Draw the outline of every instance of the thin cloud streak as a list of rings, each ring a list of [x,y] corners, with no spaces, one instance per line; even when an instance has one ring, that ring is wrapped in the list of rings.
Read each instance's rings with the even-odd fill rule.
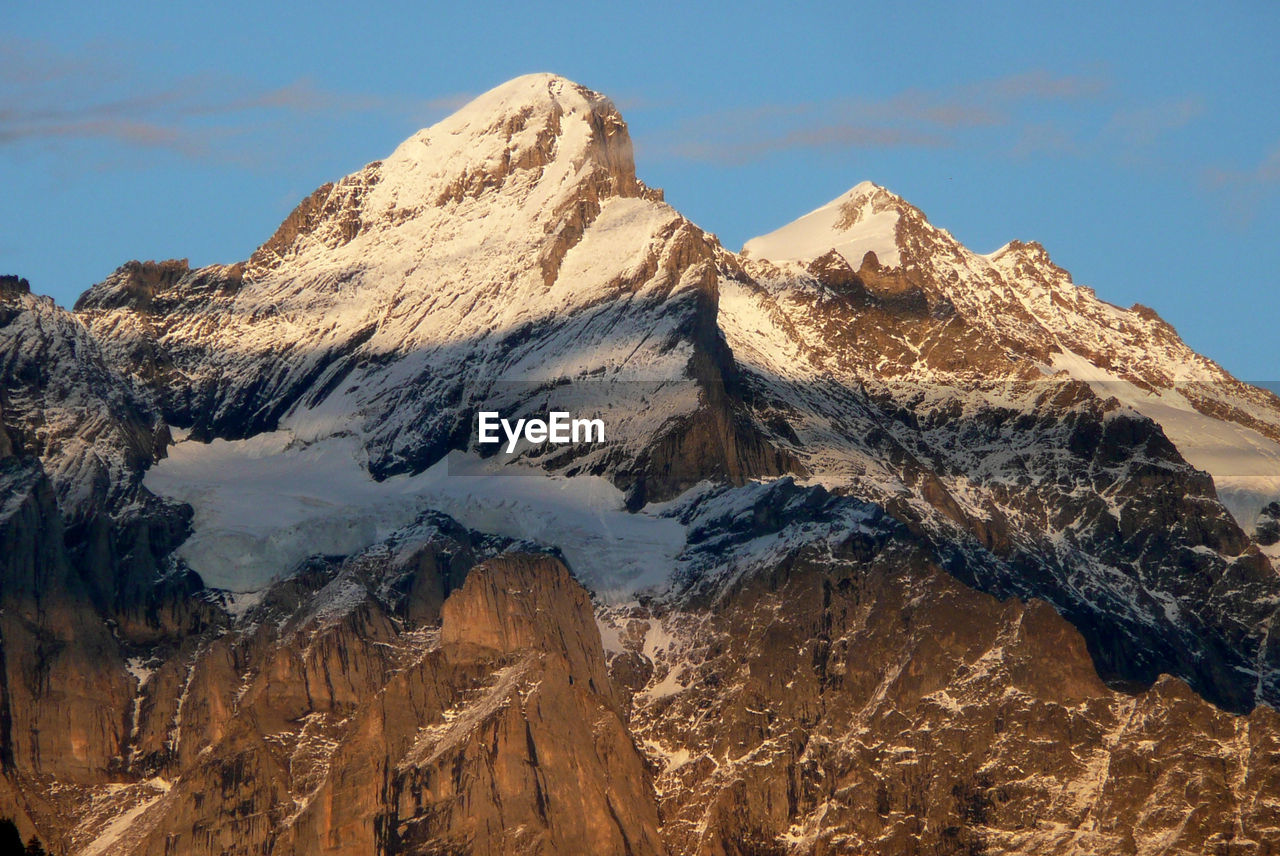
[[[1233,219],[1241,226],[1247,226],[1253,222],[1261,205],[1280,191],[1280,143],[1277,143],[1256,165],[1245,169],[1233,169],[1216,167],[1203,170],[1201,177],[1204,184],[1209,190],[1222,198]]]
[[[1112,86],[1104,77],[1077,75],[1054,75],[1042,69],[1036,69],[978,84],[974,87],[979,94],[985,92],[998,97],[1011,100],[1033,99],[1040,100],[1066,100],[1093,99],[1104,95]]]
[[[674,144],[668,151],[671,156],[692,161],[713,162],[741,165],[755,161],[771,154],[799,149],[836,151],[863,148],[913,147],[920,148],[944,148],[950,143],[941,136],[923,134],[904,129],[851,125],[827,125],[794,130],[778,136],[738,143],[722,141],[692,140]]]
[[[1154,145],[1162,136],[1186,127],[1206,113],[1205,101],[1198,96],[1189,96],[1184,98],[1128,109],[1117,110],[1112,117],[1107,130],[1129,145],[1137,147]]]
[[[1016,161],[1034,158],[1089,159],[1128,168],[1202,176],[1202,187],[1221,194],[1236,220],[1248,221],[1259,204],[1280,189],[1280,145],[1253,169],[1205,171],[1203,163],[1190,163],[1177,152],[1178,134],[1206,118],[1210,106],[1196,93],[1144,104],[1117,92],[1104,76],[1056,75],[1040,69],[1023,73],[932,90],[910,89],[877,98],[849,98],[781,104],[760,104],[696,115],[637,140],[642,157],[740,167],[786,153],[834,153],[864,150],[950,150]]]
[[[840,150],[890,148],[952,148],[966,144],[968,135],[985,130],[1015,129],[1009,139],[1019,138],[1018,128],[1029,122],[1022,115],[1051,102],[1093,102],[1107,93],[1111,85],[1101,77],[1051,74],[1040,69],[1024,73],[937,90],[910,89],[880,99],[850,98],[787,104],[765,104],[696,116],[644,140],[645,153],[653,157],[740,165],[782,152],[802,150]]]
[[[1215,187],[1229,187],[1235,185],[1266,185],[1280,183],[1280,144],[1276,145],[1255,167],[1244,170],[1229,170],[1217,168],[1206,171],[1206,180]]]
[[[244,162],[250,154],[228,146],[228,141],[254,133],[291,118],[307,117],[319,120],[336,120],[359,114],[379,114],[419,120],[454,109],[468,99],[462,94],[428,100],[330,92],[303,78],[281,87],[264,89],[240,80],[216,80],[195,76],[182,78],[168,87],[149,87],[107,58],[59,56],[36,44],[0,39],[6,55],[0,63],[0,147],[62,145],[70,142],[102,140],[135,150],[168,150],[189,158]],[[121,90],[141,93],[121,97]]]

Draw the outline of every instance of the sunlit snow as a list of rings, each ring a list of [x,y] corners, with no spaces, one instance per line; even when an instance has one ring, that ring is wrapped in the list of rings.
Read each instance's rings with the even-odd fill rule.
[[[1280,495],[1280,445],[1250,428],[1199,413],[1175,388],[1149,392],[1069,351],[1053,355],[1052,368],[1089,383],[1103,397],[1114,397],[1161,425],[1165,434],[1189,463],[1213,476],[1220,500],[1242,526],[1249,532],[1262,508]]]
[[[863,258],[868,251],[875,252],[880,263],[891,266],[899,264],[899,251],[896,238],[896,229],[900,214],[892,208],[877,210],[871,197],[878,188],[870,182],[862,182],[838,198],[771,233],[751,239],[743,247],[744,254],[754,258],[762,258],[777,262],[790,261],[810,261],[834,249],[856,270],[860,268]]]

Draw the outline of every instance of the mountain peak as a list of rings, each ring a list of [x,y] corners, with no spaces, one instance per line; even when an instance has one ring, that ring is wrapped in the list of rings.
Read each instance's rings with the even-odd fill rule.
[[[593,206],[608,197],[661,197],[636,179],[631,139],[620,113],[607,97],[559,76],[545,73],[520,76],[480,95],[448,117],[406,139],[388,157],[313,193],[287,218],[274,236],[255,253],[250,266],[256,270],[275,267],[288,258],[336,249],[365,234],[398,233],[400,225],[419,220],[423,229],[439,221],[480,221],[494,204],[509,212],[519,210],[554,233],[571,209],[582,204]]]
[[[461,126],[476,121],[499,118],[504,115],[528,109],[560,109],[570,111],[575,107],[612,106],[607,97],[571,80],[552,73],[533,73],[514,78],[498,85],[475,97],[440,122],[438,126]]]
[[[482,94],[445,119],[405,140],[382,164],[381,177],[383,186],[407,185],[411,191],[420,188],[424,178],[450,178],[454,183],[441,189],[439,203],[460,196],[477,195],[506,183],[505,179],[526,169],[535,180],[553,162],[572,170],[595,173],[604,195],[636,195],[638,191],[631,140],[623,118],[608,97],[557,75],[541,73],[517,77]]]
[[[480,94],[434,125],[419,131],[404,142],[396,151],[411,151],[417,146],[439,140],[446,135],[471,138],[491,135],[506,136],[523,129],[560,131],[559,121],[567,115],[595,122],[607,129],[626,128],[619,113],[607,97],[563,77],[545,72],[517,77]]]
[[[808,262],[835,250],[855,269],[859,268],[867,252],[874,252],[881,265],[895,266],[900,263],[898,224],[904,214],[915,210],[900,197],[871,181],[863,181],[826,204],[771,233],[751,239],[743,247],[743,255],[779,262],[789,261]]]
[[[1066,286],[1074,286],[1071,274],[1054,261],[1045,247],[1039,241],[1024,241],[1015,239],[993,252],[984,256],[995,267],[1018,280],[1037,282],[1054,281]]]

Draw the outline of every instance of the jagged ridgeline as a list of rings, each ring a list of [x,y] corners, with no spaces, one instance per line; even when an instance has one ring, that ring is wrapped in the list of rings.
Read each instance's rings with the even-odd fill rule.
[[[319,188],[246,262],[192,269],[184,261],[128,262],[65,311],[15,277],[0,278],[0,813],[53,854],[399,854],[1272,853],[1280,846],[1280,645],[1269,632],[1280,600],[1280,402],[1191,351],[1152,309],[1105,304],[1030,242],[976,255],[891,192],[868,182],[734,254],[637,179],[626,125],[609,99],[562,78],[535,74],[498,87],[353,175]],[[476,441],[479,410],[519,419],[558,410],[602,421],[607,442],[489,449]]]

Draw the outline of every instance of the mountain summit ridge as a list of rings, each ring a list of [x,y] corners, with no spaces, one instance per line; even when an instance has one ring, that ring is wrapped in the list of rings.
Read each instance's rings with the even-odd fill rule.
[[[620,115],[608,99],[556,75],[536,74],[517,78],[476,98],[449,117],[410,136],[386,157],[328,187],[327,199],[303,202],[302,216],[318,209],[337,222],[337,233],[320,242],[332,248],[335,238],[349,240],[372,226],[405,221],[491,191],[503,192],[519,204],[542,205],[553,229],[568,201],[556,197],[575,191],[594,202],[613,196],[641,196],[647,190],[636,180],[631,141]],[[268,265],[282,249],[295,255],[306,250],[278,234],[269,250],[255,252],[259,265]],[[541,189],[550,193],[529,198]]]

